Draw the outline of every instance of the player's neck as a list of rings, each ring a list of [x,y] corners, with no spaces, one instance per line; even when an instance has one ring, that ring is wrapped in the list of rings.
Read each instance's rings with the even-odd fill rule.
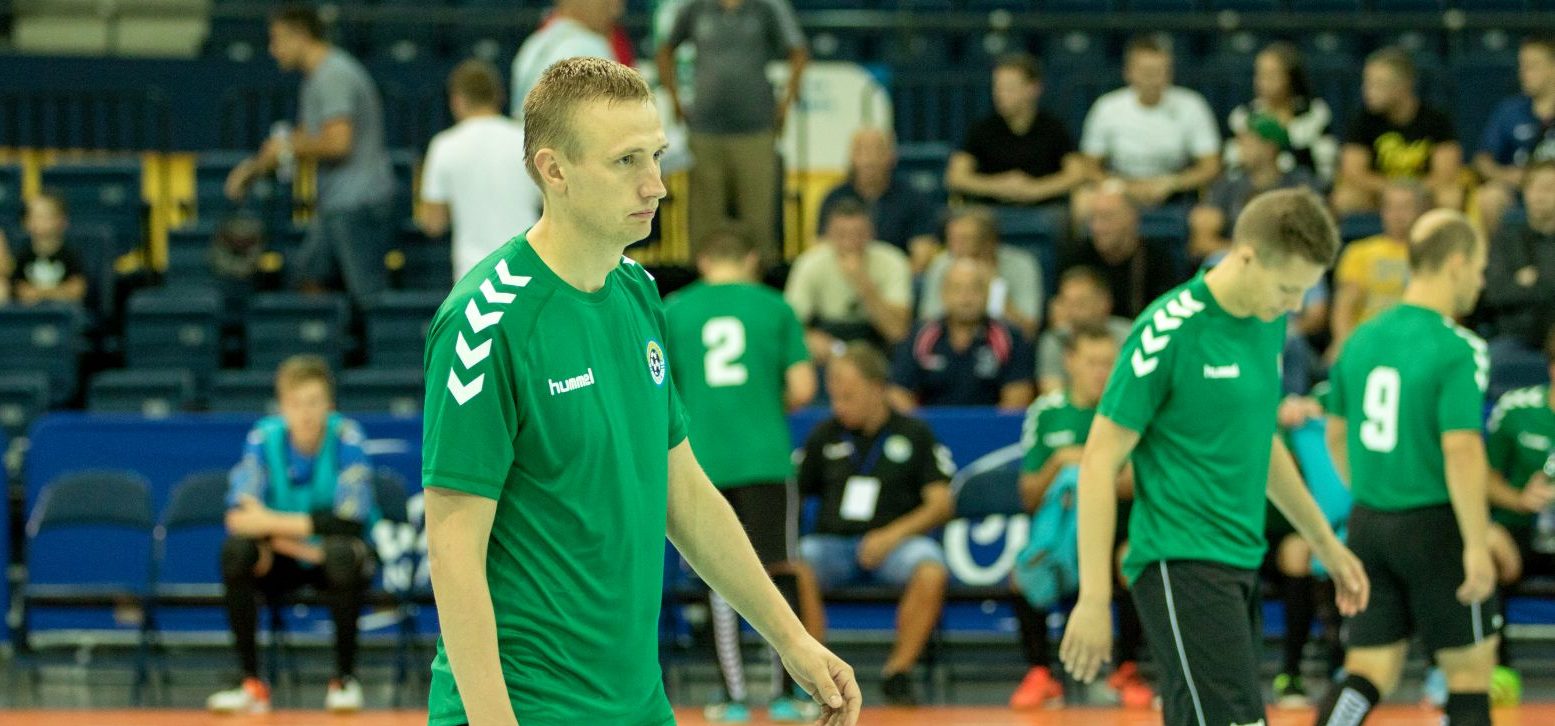
[[[1427,277],[1414,277],[1407,286],[1402,299],[1404,303],[1432,310],[1450,319],[1456,317],[1454,295],[1450,285],[1443,281]]]
[[[617,246],[596,240],[581,230],[548,216],[544,215],[526,235],[528,242],[542,262],[558,277],[570,286],[588,294],[602,289],[610,272],[619,265],[624,246]]]
[[[1421,106],[1419,100],[1411,98],[1398,104],[1386,114],[1389,121],[1395,124],[1400,125],[1406,124],[1414,120],[1418,113]]]
[[[963,350],[970,346],[976,335],[985,323],[982,318],[970,320],[947,317],[946,322],[947,336],[953,348]]]
[[[1095,408],[1099,401],[1099,396],[1088,396],[1080,394],[1076,388],[1069,388],[1066,393],[1069,402],[1075,407],[1081,409],[1088,409]]]
[[[879,410],[872,416],[863,422],[858,431],[866,437],[872,437],[881,431],[889,420],[891,415],[891,409],[887,406],[881,406]]]
[[[1240,261],[1235,259],[1230,254],[1203,276],[1205,284],[1214,300],[1220,307],[1233,317],[1241,318],[1250,317],[1253,313],[1252,306],[1245,302],[1247,296],[1245,277],[1241,274]]]
[[[712,285],[744,283],[755,282],[741,264],[718,264],[707,265],[702,271],[702,278],[705,283]]]

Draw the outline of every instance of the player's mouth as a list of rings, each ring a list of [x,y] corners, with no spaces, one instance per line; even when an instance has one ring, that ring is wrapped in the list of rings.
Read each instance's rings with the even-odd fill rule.
[[[630,217],[639,221],[646,221],[651,220],[656,213],[656,207],[632,213]]]

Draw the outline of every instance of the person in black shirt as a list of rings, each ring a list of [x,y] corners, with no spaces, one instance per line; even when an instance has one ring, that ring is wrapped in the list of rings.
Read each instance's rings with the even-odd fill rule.
[[[48,302],[81,303],[87,294],[85,267],[79,254],[65,244],[64,234],[69,225],[68,210],[63,197],[56,192],[46,191],[27,200],[24,225],[31,241],[17,256],[11,275],[11,286],[16,301],[25,304]]]
[[[887,362],[881,353],[865,344],[853,343],[827,367],[826,380],[834,416],[814,428],[803,449],[797,477],[801,493],[821,498],[815,531],[801,540],[801,553],[814,571],[823,591],[843,585],[872,582],[903,588],[897,615],[897,640],[883,668],[883,693],[892,705],[916,705],[916,699],[908,673],[916,663],[939,618],[949,576],[940,543],[925,535],[950,519],[952,503],[948,482],[955,469],[949,454],[923,422],[895,413],[886,403]]]
[[[1506,223],[1500,228],[1491,246],[1481,311],[1495,326],[1498,335],[1490,343],[1493,360],[1514,355],[1520,348],[1524,358],[1536,357],[1547,332],[1555,321],[1555,161],[1540,161],[1530,166],[1525,173],[1523,192],[1527,213],[1527,221]]]
[[[856,200],[868,209],[874,222],[876,238],[899,248],[910,257],[915,275],[921,273],[940,248],[936,235],[941,207],[895,176],[897,161],[894,139],[889,131],[866,126],[855,132],[851,140],[848,179],[828,192],[821,203],[817,236],[825,234],[823,224],[835,204],[846,199]]]
[[[1139,235],[1139,216],[1120,184],[1108,183],[1098,187],[1093,199],[1088,225],[1090,239],[1075,244],[1063,269],[1084,265],[1094,269],[1107,280],[1117,314],[1130,318],[1138,315],[1150,302],[1185,280],[1187,276],[1180,263],[1164,245],[1146,243]]]
[[[1073,138],[1059,119],[1037,107],[1043,88],[1042,70],[1036,59],[1023,53],[1002,57],[993,68],[992,93],[996,113],[976,123],[969,131],[962,149],[951,155],[946,174],[946,189],[968,201],[996,204],[1035,204],[1062,200],[1083,181],[1083,171]]]
[[[1462,208],[1463,186],[1461,182],[1462,150],[1448,115],[1424,105],[1415,93],[1416,70],[1408,53],[1398,48],[1383,48],[1369,56],[1363,70],[1363,109],[1352,121],[1345,138],[1332,202],[1338,215],[1378,210],[1381,192],[1390,179],[1402,177],[1417,179],[1429,187],[1438,206]]]

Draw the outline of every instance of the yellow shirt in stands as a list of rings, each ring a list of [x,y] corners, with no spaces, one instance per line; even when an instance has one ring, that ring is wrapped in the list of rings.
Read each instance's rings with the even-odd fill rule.
[[[1348,284],[1356,285],[1361,295],[1358,317],[1351,324],[1359,325],[1396,304],[1402,297],[1408,278],[1408,249],[1406,245],[1383,235],[1377,235],[1352,242],[1342,252],[1335,273],[1335,289]]]

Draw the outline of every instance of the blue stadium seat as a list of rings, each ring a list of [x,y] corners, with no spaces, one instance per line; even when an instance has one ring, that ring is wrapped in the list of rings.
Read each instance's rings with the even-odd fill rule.
[[[1495,401],[1508,391],[1525,387],[1550,383],[1549,363],[1536,353],[1530,353],[1525,356],[1519,356],[1512,359],[1498,359],[1492,356],[1490,375],[1490,384],[1487,394],[1487,401]]]
[[[1256,12],[1279,11],[1284,9],[1284,0],[1207,0],[1207,8],[1213,10],[1233,10],[1241,12]]]
[[[966,37],[963,52],[963,65],[979,68],[990,68],[1000,57],[1017,52],[1029,52],[1026,38],[1022,35],[1001,31],[978,33]]]
[[[6,437],[13,439],[25,437],[32,422],[49,407],[49,379],[47,374],[42,372],[0,372],[0,429]]]
[[[1347,243],[1355,240],[1380,234],[1383,230],[1381,218],[1377,213],[1361,213],[1347,215],[1339,220],[1339,229],[1342,239]]]
[[[32,306],[0,306],[0,341],[6,341],[0,348],[0,372],[28,372],[43,373],[49,376],[50,404],[58,404],[69,400],[74,396],[77,385],[78,356],[84,346],[82,336],[84,317],[79,307],[56,304],[41,304]]]
[[[207,395],[207,409],[213,412],[263,414],[275,413],[274,370],[221,370],[214,374]]]
[[[366,320],[366,348],[368,363],[374,367],[418,367],[423,363],[426,335],[432,318],[446,295],[440,291],[390,291],[381,294],[368,304],[364,312]]]
[[[866,35],[844,29],[815,31],[809,39],[810,51],[816,59],[862,63],[868,60],[866,53]]]
[[[1456,4],[1459,8],[1467,10],[1475,10],[1483,12],[1492,11],[1505,11],[1510,12],[1521,11],[1529,9],[1530,4],[1529,0],[1457,0]]]
[[[213,469],[189,474],[174,487],[153,533],[153,553],[151,583],[152,605],[151,616],[160,624],[160,610],[171,607],[220,607],[224,591],[219,564],[221,546],[226,536],[224,525],[229,472],[225,469]]]
[[[388,413],[396,416],[413,417],[420,413],[425,396],[424,376],[421,366],[387,369],[372,368],[344,370],[338,377],[338,409],[350,413]]]
[[[223,301],[216,289],[179,287],[142,290],[134,294],[129,302],[124,331],[126,362],[130,368],[181,368],[190,372],[198,382],[204,380],[219,367],[222,348],[220,325],[223,311]]]
[[[1041,0],[1041,8],[1046,11],[1053,12],[1110,12],[1117,9],[1117,3],[1112,0]]]
[[[249,187],[248,197],[237,204],[225,196],[225,182],[231,170],[250,155],[245,151],[207,151],[198,155],[195,164],[195,196],[196,214],[203,223],[215,223],[236,210],[246,208],[261,216],[269,227],[290,226],[293,212],[293,189],[291,183],[284,183],[271,176],[256,179]]]
[[[265,21],[257,18],[235,18],[213,15],[210,19],[209,30],[203,46],[203,55],[209,58],[219,58],[231,61],[244,62],[267,59],[267,31]]]
[[[1380,11],[1421,12],[1439,11],[1446,9],[1447,3],[1443,0],[1372,0],[1374,9]]]
[[[13,164],[0,164],[0,228],[14,235],[15,229],[14,225],[18,225],[24,207],[23,190],[23,175],[21,166]]]
[[[1454,124],[1465,147],[1465,156],[1472,157],[1482,134],[1497,104],[1507,96],[1520,93],[1516,56],[1500,56],[1478,53],[1476,57],[1460,59],[1451,65],[1447,72],[1452,86],[1457,91],[1452,106]]]
[[[949,157],[954,149],[950,144],[939,142],[928,142],[924,143],[900,143],[897,150],[898,160],[896,175],[920,193],[926,195],[937,203],[941,202],[945,199],[944,174]]]
[[[1137,12],[1192,12],[1200,9],[1199,3],[1194,0],[1128,0],[1128,9]]]
[[[382,17],[374,20],[367,29],[367,42],[372,46],[372,54],[375,58],[405,63],[429,59],[435,55],[438,29],[435,23],[412,20],[407,17]],[[378,5],[383,8],[412,8],[430,5],[426,0],[378,0]]]
[[[1326,11],[1337,12],[1354,12],[1362,9],[1362,0],[1289,0],[1291,10],[1298,12],[1322,12]]]
[[[144,605],[148,593],[150,544],[153,525],[148,481],[136,473],[125,471],[82,471],[59,477],[40,490],[32,507],[26,530],[27,544],[25,550],[27,581],[21,589],[23,609],[18,636],[19,666],[40,677],[42,662],[32,645],[31,633],[51,627],[50,618],[63,609],[96,612],[91,623],[99,629],[118,630],[134,629],[140,645],[134,658],[132,701],[138,702],[147,678],[148,622],[127,626],[118,622],[113,613],[126,605]],[[72,662],[75,646],[68,648]],[[80,618],[70,619],[79,628]]]
[[[995,208],[1001,242],[1026,250],[1036,256],[1043,275],[1043,288],[1050,295],[1056,292],[1058,273],[1057,251],[1060,243],[1066,236],[1065,229],[1068,223],[1067,210],[1060,208],[1032,208],[1003,206]]]
[[[320,355],[337,370],[343,362],[346,349],[345,341],[348,307],[345,297],[338,294],[306,295],[287,293],[266,293],[257,295],[251,300],[245,316],[247,368],[271,371],[289,356],[306,353]]]
[[[449,292],[453,282],[453,271],[450,251],[447,243],[436,240],[429,240],[417,230],[411,226],[400,230],[395,248],[400,256],[397,260],[391,253],[389,263],[391,280],[396,288],[403,290]]]
[[[60,191],[69,206],[72,225],[87,223],[108,225],[112,230],[119,249],[113,251],[113,257],[144,245],[148,207],[142,198],[142,166],[139,160],[65,164],[44,168],[41,179],[43,187]]]
[[[1016,515],[1026,513],[1020,499],[1019,484],[1024,447],[1018,442],[993,451],[961,468],[950,482],[954,504],[955,517],[974,520],[993,515]]]
[[[195,379],[189,371],[182,369],[120,369],[101,372],[90,383],[87,398],[87,410],[100,413],[137,413],[149,418],[164,418],[176,413],[191,409],[196,399]]]

